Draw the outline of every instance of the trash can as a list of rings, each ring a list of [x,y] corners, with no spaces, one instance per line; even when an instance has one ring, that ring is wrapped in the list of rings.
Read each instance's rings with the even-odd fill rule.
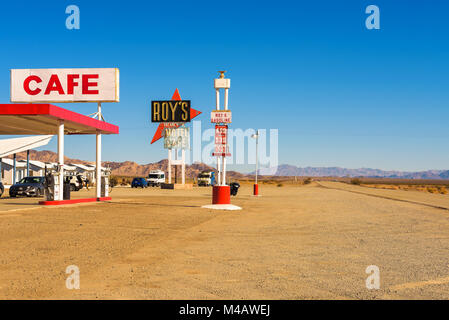
[[[232,196],[236,196],[239,188],[240,188],[240,184],[238,182],[234,182],[230,184],[230,192]]]
[[[63,189],[63,200],[70,200],[71,187],[70,183],[64,182]]]

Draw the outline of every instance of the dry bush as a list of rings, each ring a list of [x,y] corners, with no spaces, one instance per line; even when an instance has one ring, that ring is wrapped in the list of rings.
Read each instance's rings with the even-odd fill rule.
[[[119,182],[118,183],[118,178],[114,176],[111,176],[109,180],[109,184],[112,188],[113,187],[117,186]]]
[[[438,190],[440,194],[447,194],[448,192],[446,188],[447,187],[438,187]]]
[[[308,178],[307,178],[302,182],[306,185],[309,184],[313,181],[312,180],[309,176]]]
[[[446,185],[412,185],[410,184],[406,185],[384,184],[364,184],[364,186],[373,188],[382,189],[399,190],[410,191],[410,190],[414,191],[427,192],[437,194],[437,193],[442,194],[447,194],[449,193],[448,186]]]
[[[427,191],[431,193],[438,193],[438,189],[434,187],[427,187]]]
[[[351,184],[356,185],[361,185],[362,181],[358,178],[354,178],[350,180]]]
[[[278,187],[282,187],[284,185],[282,183],[278,183],[277,186]]]
[[[121,185],[123,186],[130,185],[132,181],[132,178],[128,177],[122,177],[121,180]]]

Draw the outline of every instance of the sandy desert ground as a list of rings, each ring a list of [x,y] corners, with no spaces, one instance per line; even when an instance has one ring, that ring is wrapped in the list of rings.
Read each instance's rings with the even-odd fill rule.
[[[42,208],[36,205],[36,199],[0,199],[0,299],[296,299],[449,299],[449,196],[412,191],[374,189],[335,182],[315,182],[307,186],[291,185],[260,185],[260,198],[251,197],[251,185],[243,185],[233,203],[242,207],[241,211],[212,211],[200,207],[210,202],[210,188],[202,188],[184,191],[174,190],[115,188],[112,193],[113,202]],[[367,290],[365,269],[370,265],[377,265],[380,269],[380,290]],[[67,275],[65,271],[70,264],[80,268],[80,290],[68,290],[65,285]],[[80,191],[76,197],[86,196],[86,191]]]

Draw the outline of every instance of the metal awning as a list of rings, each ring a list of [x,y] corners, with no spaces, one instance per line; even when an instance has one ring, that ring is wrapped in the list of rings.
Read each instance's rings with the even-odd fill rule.
[[[119,134],[119,127],[109,123],[102,121],[77,113],[49,104],[0,104],[0,135],[49,135],[58,133],[58,127],[61,120],[64,122],[64,134],[72,135],[79,134]]]
[[[8,139],[4,139],[0,140],[0,158],[6,157],[6,156],[33,149],[46,145],[47,145],[53,136],[54,135],[45,135],[41,136],[35,136],[16,138]],[[4,125],[0,124],[0,127]]]

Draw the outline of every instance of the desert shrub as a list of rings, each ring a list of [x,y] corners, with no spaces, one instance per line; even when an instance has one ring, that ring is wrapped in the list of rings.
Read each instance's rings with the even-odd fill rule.
[[[110,187],[114,187],[118,185],[118,178],[113,176],[111,176],[109,180],[109,183]]]
[[[447,194],[448,192],[446,188],[447,187],[438,187],[438,190],[440,194]]]
[[[358,178],[354,178],[350,180],[351,184],[356,185],[361,185],[362,181]]]
[[[434,187],[427,187],[427,191],[431,193],[438,193],[438,189]]]
[[[282,187],[284,185],[282,183],[278,183],[277,186],[278,187]]]
[[[309,177],[305,179],[303,183],[306,184],[310,184],[312,181],[313,180]]]
[[[123,177],[121,180],[121,183],[119,183],[123,186],[125,186],[131,184],[132,180],[132,178]]]

